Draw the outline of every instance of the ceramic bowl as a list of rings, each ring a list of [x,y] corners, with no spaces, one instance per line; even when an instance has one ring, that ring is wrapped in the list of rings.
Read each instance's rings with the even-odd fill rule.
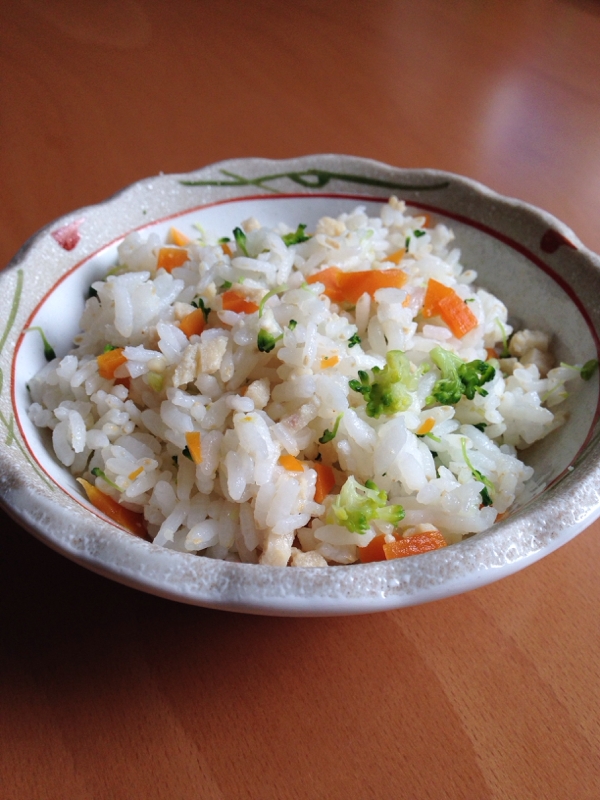
[[[41,230],[26,243],[0,277],[0,426],[2,430],[0,497],[7,510],[27,530],[77,563],[129,586],[188,603],[229,610],[278,615],[311,615],[365,613],[422,603],[478,587],[519,570],[569,541],[600,514],[600,454],[597,374],[572,398],[567,424],[525,453],[525,460],[536,469],[530,491],[504,520],[485,532],[440,551],[383,563],[323,568],[283,568],[225,562],[168,550],[131,536],[90,506],[73,477],[53,457],[41,432],[29,420],[27,382],[45,363],[38,336],[24,331],[41,325],[60,356],[70,349],[88,286],[114,263],[117,244],[132,230],[165,232],[173,224],[185,230],[195,223],[224,234],[251,215],[268,225],[278,222],[314,224],[319,217],[351,210],[359,204],[375,214],[392,193],[405,200],[412,210],[428,212],[454,229],[465,267],[478,270],[478,284],[502,298],[515,322],[550,333],[556,359],[573,364],[599,357],[600,305],[600,260],[559,220],[524,203],[500,196],[472,180],[435,170],[401,169],[364,159],[337,155],[318,155],[283,161],[243,159],[214,164],[187,175],[162,175],[136,183],[105,202],[70,214]]]

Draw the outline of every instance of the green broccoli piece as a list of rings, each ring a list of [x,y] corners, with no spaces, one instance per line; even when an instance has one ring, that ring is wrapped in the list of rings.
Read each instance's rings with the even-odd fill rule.
[[[383,414],[389,415],[406,410],[410,407],[412,400],[411,393],[417,389],[418,383],[418,371],[414,371],[410,362],[402,351],[388,351],[386,358],[386,366],[382,368],[376,367],[372,368],[373,378],[371,382],[367,373],[362,370],[358,372],[359,379],[349,381],[350,388],[362,394],[367,402],[366,411],[368,416],[378,418]]]
[[[337,434],[338,429],[342,418],[344,413],[340,413],[337,417],[332,431],[325,429],[323,435],[319,439],[320,444],[325,444],[333,440]]]
[[[493,500],[489,492],[495,492],[495,487],[491,481],[479,471],[475,469],[467,455],[466,444],[467,440],[465,436],[461,440],[461,445],[463,457],[475,480],[484,484],[484,488],[480,492],[483,506],[489,506],[493,505]]]
[[[191,303],[192,306],[203,311],[205,322],[207,321],[211,308],[205,305],[204,300],[198,295]]]
[[[279,340],[283,338],[283,333],[276,337],[265,329],[261,328],[258,333],[257,342],[258,350],[262,352],[268,352],[272,351]]]
[[[456,355],[436,345],[430,352],[431,359],[442,372],[442,377],[434,385],[431,396],[427,399],[427,403],[438,402],[445,405],[457,404],[463,394],[471,401],[477,393],[483,396],[487,396],[487,391],[482,388],[483,384],[493,379],[495,375],[495,369],[490,363],[480,360],[474,360],[470,362],[464,362]]]
[[[247,238],[245,232],[241,228],[237,227],[233,230],[233,233],[237,247],[247,258],[249,255],[247,248]]]
[[[309,240],[311,237],[305,234],[305,232],[307,225],[305,224],[299,224],[295,232],[283,235],[282,239],[286,246],[290,247],[289,246],[301,243]]]
[[[380,489],[371,481],[367,481],[364,487],[354,477],[350,476],[346,481],[335,501],[330,509],[327,520],[329,524],[338,524],[343,526],[353,533],[365,533],[370,527],[370,522],[375,519],[383,520],[396,525],[404,518],[405,513],[402,505],[387,505],[387,493]]]
[[[38,331],[42,339],[44,356],[48,362],[53,361],[56,357],[55,351],[49,343],[42,328],[38,326],[34,326],[27,329],[25,332]]]

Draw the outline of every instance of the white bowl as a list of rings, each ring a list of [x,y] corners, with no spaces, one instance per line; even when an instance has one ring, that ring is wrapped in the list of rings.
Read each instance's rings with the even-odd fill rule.
[[[521,202],[505,198],[470,180],[435,170],[403,170],[365,159],[335,155],[320,155],[275,162],[262,159],[239,159],[216,164],[186,175],[162,175],[136,183],[105,202],[70,214],[41,230],[24,245],[0,278],[0,420],[4,440],[1,453],[0,498],[10,514],[42,541],[89,569],[131,586],[188,603],[229,610],[278,615],[312,615],[365,613],[422,603],[475,588],[519,570],[569,541],[600,514],[599,390],[596,374],[573,399],[567,424],[525,453],[525,460],[536,469],[532,489],[510,516],[486,532],[439,551],[389,562],[325,568],[284,568],[225,562],[172,551],[138,539],[106,519],[87,502],[74,478],[53,457],[41,432],[29,421],[27,382],[45,363],[37,335],[22,335],[31,326],[41,325],[60,355],[70,349],[88,286],[114,262],[117,244],[134,229],[165,231],[175,222],[181,228],[193,221],[225,234],[250,215],[264,223],[314,224],[320,216],[337,214],[361,204],[373,212],[394,193],[416,209],[432,212],[455,230],[465,266],[477,269],[479,284],[503,299],[513,320],[552,333],[554,354],[562,361],[578,364],[599,356],[600,306],[600,259],[584,247],[568,228],[550,215]]]

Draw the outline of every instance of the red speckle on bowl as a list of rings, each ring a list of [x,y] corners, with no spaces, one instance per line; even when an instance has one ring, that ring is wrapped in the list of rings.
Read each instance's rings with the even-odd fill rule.
[[[84,220],[83,219],[79,219],[62,226],[51,233],[52,236],[56,241],[64,250],[69,251],[73,250],[79,242],[81,238],[79,231],[80,226]]]

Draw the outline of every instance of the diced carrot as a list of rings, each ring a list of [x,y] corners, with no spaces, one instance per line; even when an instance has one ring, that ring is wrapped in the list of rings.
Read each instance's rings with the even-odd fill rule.
[[[78,482],[82,485],[91,503],[100,511],[119,525],[140,538],[147,539],[147,535],[146,526],[143,514],[135,512],[122,506],[110,496],[100,491],[98,488],[82,478],[77,478]]]
[[[321,369],[325,369],[330,368],[336,365],[339,361],[339,357],[336,355],[328,357],[322,357],[320,363]]]
[[[383,549],[386,559],[390,560],[419,554],[445,547],[446,543],[441,533],[437,530],[427,531],[428,532],[413,535],[405,538],[400,538],[391,543],[383,545]]]
[[[174,268],[179,267],[186,263],[189,259],[189,255],[186,249],[178,247],[163,247],[159,250],[157,264],[157,269],[164,268],[167,272],[171,272]]]
[[[282,455],[279,459],[279,463],[287,470],[293,472],[303,472],[304,470],[303,466],[301,461],[291,455]]]
[[[435,419],[432,417],[428,417],[424,421],[419,427],[416,432],[417,435],[424,435],[430,432],[434,428],[435,424]]]
[[[389,261],[397,265],[401,262],[406,252],[405,248],[401,248],[390,254],[385,256],[382,260],[385,261]]]
[[[428,283],[423,306],[422,313],[425,318],[430,318],[439,314],[439,301],[455,291],[431,277]]]
[[[236,292],[234,291],[228,290],[221,295],[223,310],[230,310],[239,313],[243,313],[250,314],[258,311],[259,305],[247,300]]]
[[[424,213],[420,215],[424,218],[424,221],[422,225],[423,228],[427,228],[431,226],[432,221],[431,217],[428,213]]]
[[[317,476],[314,498],[316,503],[321,503],[334,487],[335,485],[335,478],[333,470],[331,466],[317,462],[313,462],[312,467],[316,472]]]
[[[322,283],[325,287],[325,294],[335,303],[343,302],[344,298],[343,292],[340,283],[340,276],[343,274],[341,268],[333,266],[326,269],[318,273],[307,278],[307,284]]]
[[[361,563],[368,563],[386,560],[384,549],[386,538],[385,534],[381,534],[374,537],[368,545],[358,548],[358,553]]]
[[[454,292],[451,296],[444,297],[439,303],[439,312],[442,319],[448,326],[456,338],[461,338],[478,326],[478,322],[477,318],[473,313],[461,297]]]
[[[134,481],[139,475],[143,473],[143,467],[140,466],[135,470],[128,475],[128,479],[132,481]]]
[[[233,252],[231,248],[228,243],[222,243],[221,246],[224,253],[230,257],[233,256]]]
[[[402,303],[402,306],[405,307],[405,308],[410,306],[411,300],[411,296],[409,295],[407,295]]]
[[[495,348],[486,348],[487,358],[490,359],[497,358],[498,354]]]
[[[345,272],[337,267],[330,267],[306,279],[309,284],[318,282],[325,284],[325,294],[335,303],[346,302],[355,304],[363,294],[367,293],[372,297],[379,288],[400,288],[406,283],[408,276],[404,271],[399,269],[358,271],[354,272]]]
[[[202,457],[201,434],[197,431],[192,431],[185,434],[186,443],[194,464],[198,464],[202,463]]]
[[[190,238],[174,227],[171,227],[169,232],[172,243],[178,246],[184,247],[190,244],[192,240]]]
[[[106,379],[113,379],[115,371],[118,367],[126,363],[127,359],[124,355],[124,348],[116,348],[102,353],[97,358],[98,368],[100,376]]]
[[[198,308],[187,315],[180,320],[180,328],[185,335],[189,338],[193,335],[200,335],[204,330],[206,323],[205,315],[203,309]]]
[[[476,317],[461,297],[450,287],[430,278],[428,284],[422,311],[424,317],[428,318],[439,315],[457,338],[461,338],[471,330],[477,326],[478,322]]]

